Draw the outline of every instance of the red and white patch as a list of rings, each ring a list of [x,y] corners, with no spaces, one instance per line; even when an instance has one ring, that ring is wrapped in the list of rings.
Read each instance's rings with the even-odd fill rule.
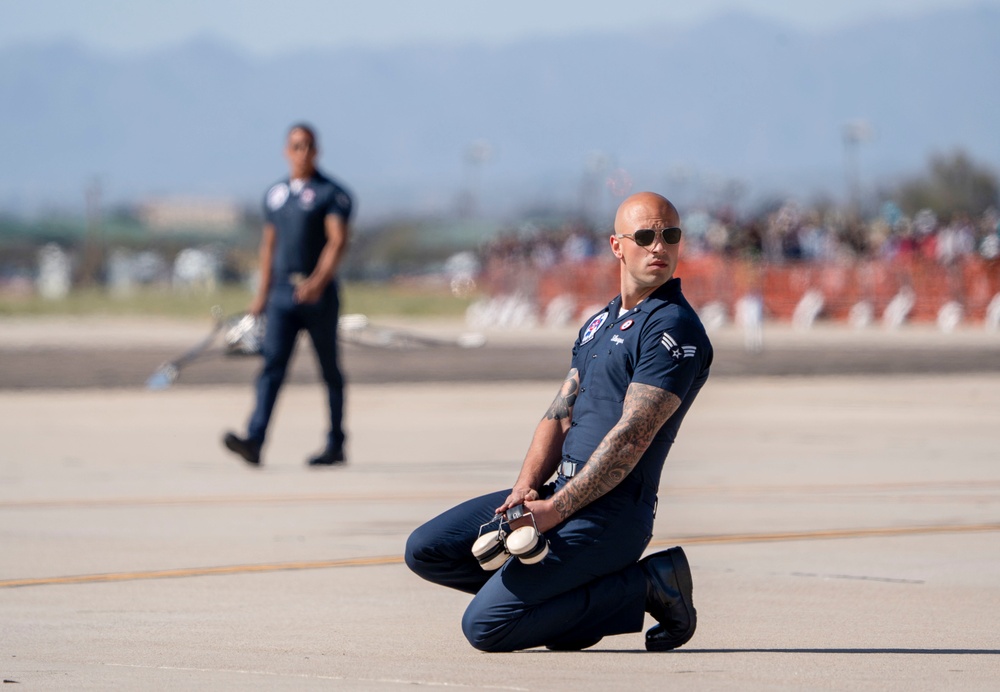
[[[619,328],[622,332],[628,329],[634,324],[634,320],[630,319],[628,319],[621,324]]]
[[[592,320],[588,326],[580,343],[586,343],[592,339],[608,317],[609,313],[606,311],[599,315]]]

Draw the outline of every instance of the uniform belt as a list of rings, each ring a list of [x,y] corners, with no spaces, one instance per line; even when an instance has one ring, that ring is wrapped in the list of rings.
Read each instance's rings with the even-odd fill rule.
[[[634,495],[637,500],[644,499],[654,507],[654,516],[657,503],[657,495],[655,491],[646,488],[645,485],[635,476],[630,474],[622,480],[618,487],[624,491]],[[558,474],[567,479],[571,478],[580,472],[586,465],[582,462],[578,462],[566,460],[562,460],[557,468]]]
[[[559,474],[567,478],[571,478],[582,469],[583,464],[571,461],[564,460],[559,464],[558,471]]]

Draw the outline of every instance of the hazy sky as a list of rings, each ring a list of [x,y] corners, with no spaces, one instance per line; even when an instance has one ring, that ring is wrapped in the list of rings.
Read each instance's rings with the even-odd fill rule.
[[[305,47],[358,45],[377,46],[434,41],[506,42],[532,36],[568,34],[586,30],[629,29],[651,23],[695,23],[730,9],[749,11],[806,30],[822,30],[881,16],[907,16],[943,8],[976,5],[1000,6],[1000,0],[837,0],[833,2],[813,2],[809,0],[702,0],[682,3],[665,0],[509,0],[498,2],[467,0],[0,0],[0,46],[72,38],[103,51],[122,53],[147,50],[205,34],[217,35],[252,53],[266,55]]]

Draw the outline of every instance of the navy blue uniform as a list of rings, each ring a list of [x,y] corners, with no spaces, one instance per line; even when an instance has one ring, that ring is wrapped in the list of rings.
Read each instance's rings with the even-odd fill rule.
[[[263,347],[264,365],[257,379],[255,408],[248,426],[248,439],[263,444],[278,392],[283,382],[299,330],[305,329],[310,335],[328,391],[330,426],[327,442],[327,450],[341,450],[344,444],[343,419],[343,378],[338,364],[337,329],[339,314],[339,296],[336,278],[330,281],[319,301],[311,304],[297,304],[294,300],[294,284],[313,273],[327,240],[325,220],[328,215],[340,216],[347,225],[353,209],[351,196],[342,186],[317,171],[308,181],[280,181],[268,190],[264,203],[265,220],[275,228],[275,242],[271,270],[271,282],[266,309],[267,324]]]
[[[528,566],[513,558],[496,572],[485,572],[470,553],[480,526],[490,520],[511,491],[504,490],[470,500],[436,517],[411,533],[405,555],[408,566],[424,579],[475,594],[463,618],[463,631],[472,645],[482,650],[507,651],[546,645],[560,647],[576,642],[641,630],[645,611],[646,577],[637,563],[651,538],[661,470],[682,421],[709,374],[714,351],[699,319],[682,294],[679,279],[671,279],[636,307],[620,316],[620,295],[582,328],[573,349],[573,367],[579,371],[580,389],[572,413],[571,427],[564,441],[562,470],[585,464],[602,439],[621,419],[626,390],[633,381],[671,391],[682,401],[678,409],[662,427],[631,473],[619,485],[546,533],[551,551],[542,562]],[[550,497],[569,480],[562,472],[539,491],[542,499]]]

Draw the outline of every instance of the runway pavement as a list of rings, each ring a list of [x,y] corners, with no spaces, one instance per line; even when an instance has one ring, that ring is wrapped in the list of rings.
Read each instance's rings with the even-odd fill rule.
[[[640,633],[611,637],[584,653],[555,653],[542,649],[503,655],[481,654],[466,644],[458,624],[469,597],[421,582],[401,564],[402,546],[410,529],[458,500],[511,484],[534,425],[559,386],[550,381],[355,383],[348,390],[349,466],[311,471],[302,462],[322,441],[322,394],[314,384],[293,384],[282,393],[263,469],[247,468],[220,448],[220,433],[243,422],[251,403],[248,385],[179,385],[160,393],[128,388],[0,389],[0,677],[29,688],[398,690],[415,686],[505,690],[726,689],[993,690],[1000,679],[1000,548],[1000,374],[986,369],[972,374],[835,375],[820,377],[720,377],[711,381],[688,417],[665,470],[653,547],[684,546],[692,564],[700,627],[689,645],[673,653],[647,654]],[[783,342],[789,351],[809,346],[790,333]]]
[[[853,330],[826,324],[805,332],[777,323],[763,329],[763,350],[747,351],[743,332],[731,326],[711,333],[716,352],[712,377],[819,376],[854,374],[947,374],[989,372],[1000,373],[1000,334],[970,325],[955,333],[943,333],[927,325],[910,326],[902,330]],[[117,319],[0,320],[0,389],[140,387],[161,364],[174,359],[202,340],[211,325],[205,321]],[[419,382],[560,381],[569,367],[569,352],[577,332],[571,328],[520,327],[486,329],[484,347],[385,348],[370,338],[360,341],[350,333],[344,335],[341,360],[350,382],[357,384]],[[199,358],[181,369],[179,385],[244,384],[251,382],[261,364],[257,357],[225,357],[220,351],[221,339],[212,356]],[[419,321],[395,319],[383,324],[402,333],[451,339],[469,330],[456,321]],[[314,356],[305,343],[293,359],[289,374],[290,382],[316,382],[319,376]]]

